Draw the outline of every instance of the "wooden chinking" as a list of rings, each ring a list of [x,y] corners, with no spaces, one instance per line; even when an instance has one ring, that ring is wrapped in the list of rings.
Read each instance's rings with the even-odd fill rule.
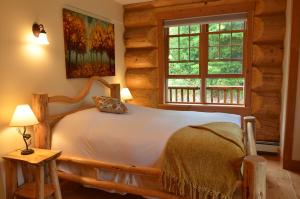
[[[132,35],[132,29],[142,30],[145,39],[154,41],[156,36],[153,32],[153,28],[158,29],[159,25],[151,22],[153,15],[166,11],[172,11],[175,15],[180,12],[191,9],[196,8],[201,11],[205,12],[210,8],[216,10],[218,6],[224,6],[228,5],[227,9],[231,9],[230,5],[247,3],[251,2],[255,2],[253,25],[253,45],[251,46],[253,55],[252,63],[253,67],[252,71],[251,92],[251,96],[256,95],[265,103],[270,105],[262,105],[261,101],[256,102],[252,100],[256,97],[252,97],[250,114],[256,114],[259,112],[259,117],[257,118],[259,139],[268,140],[279,141],[279,121],[273,120],[275,128],[270,128],[270,122],[262,119],[263,118],[268,118],[273,105],[273,112],[280,110],[281,105],[278,100],[281,95],[283,50],[283,43],[285,28],[285,16],[286,0],[228,0],[214,0],[210,1],[194,0],[180,1],[182,0],[153,0],[155,1],[137,4],[125,5],[125,14],[124,23],[130,24],[125,29],[125,34]],[[135,68],[143,73],[143,67],[155,66],[160,69],[160,64],[157,62],[159,54],[157,53],[146,55],[145,48],[141,45],[130,45],[126,47],[126,62],[127,68]],[[134,103],[153,107],[157,107],[162,102],[156,98],[149,98],[149,93],[153,93],[157,91],[153,89],[147,91],[128,86],[131,89],[135,89],[135,94],[139,98],[133,100]],[[134,20],[131,16],[144,16],[147,12],[149,16],[142,20],[144,22],[138,22],[139,19]],[[126,81],[129,82],[134,81],[135,77],[127,74]],[[156,82],[159,83],[160,79],[164,74],[157,74]],[[145,82],[150,79],[146,76],[139,78],[145,78]],[[280,115],[280,111],[276,114],[276,118]],[[225,10],[219,10],[220,14]],[[157,51],[155,46],[152,50]],[[151,34],[153,39],[149,39]],[[129,74],[133,72],[127,70]],[[277,96],[273,98],[269,96]],[[154,61],[149,61],[151,59]]]

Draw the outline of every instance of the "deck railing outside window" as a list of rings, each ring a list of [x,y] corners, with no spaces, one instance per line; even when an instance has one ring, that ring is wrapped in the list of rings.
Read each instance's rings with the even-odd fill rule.
[[[214,104],[237,105],[243,105],[244,103],[244,87],[242,86],[210,86],[206,87],[206,95],[205,102],[201,102],[201,91],[200,87],[181,87],[169,86],[168,89],[168,96],[167,103],[184,103],[189,104],[189,103],[193,104],[197,103],[206,104]]]

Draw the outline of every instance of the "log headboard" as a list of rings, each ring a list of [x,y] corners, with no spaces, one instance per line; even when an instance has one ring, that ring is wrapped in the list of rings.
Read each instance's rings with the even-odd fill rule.
[[[84,87],[78,95],[74,97],[62,96],[48,96],[48,94],[33,94],[32,104],[32,108],[36,116],[40,123],[34,126],[34,146],[37,148],[42,148],[51,149],[51,126],[59,120],[65,116],[80,110],[82,110],[93,107],[90,105],[77,108],[70,111],[54,115],[49,115],[48,107],[50,103],[61,103],[74,104],[80,102],[85,99],[85,98],[89,93],[94,82],[99,82],[106,87],[110,89],[110,96],[116,98],[120,99],[120,84],[110,84],[103,79],[97,76],[92,76],[88,81]]]

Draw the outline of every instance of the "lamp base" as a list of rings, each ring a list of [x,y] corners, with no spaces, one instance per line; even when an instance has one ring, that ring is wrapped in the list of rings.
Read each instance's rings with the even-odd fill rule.
[[[32,149],[25,149],[21,151],[21,154],[24,155],[28,155],[34,153],[34,150]]]

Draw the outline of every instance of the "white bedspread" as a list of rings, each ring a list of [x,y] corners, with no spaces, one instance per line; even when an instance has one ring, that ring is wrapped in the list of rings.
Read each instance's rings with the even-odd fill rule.
[[[127,104],[129,112],[125,114],[115,114],[99,112],[96,108],[89,109],[69,115],[62,119],[55,127],[53,131],[52,144],[52,149],[58,149],[63,151],[63,155],[67,155],[117,163],[131,164],[141,166],[153,166],[159,158],[169,137],[177,130],[188,125],[199,125],[211,122],[221,121],[224,122],[232,122],[240,125],[240,115],[221,113],[215,113],[184,111],[177,111],[163,110],[148,108]]]
[[[240,115],[221,113],[215,113],[184,111],[177,111],[163,110],[148,108],[127,104],[129,112],[125,114],[115,114],[99,112],[96,108],[89,109],[72,114],[67,116],[57,123],[53,130],[52,143],[52,149],[62,150],[64,155],[104,161],[115,163],[119,163],[140,166],[157,166],[160,156],[169,137],[177,130],[188,125],[199,125],[211,122],[232,122],[240,125]],[[93,170],[94,174],[89,174],[100,179],[123,183],[141,187],[155,188],[160,189],[159,185],[155,179],[146,178],[142,176],[130,174],[105,171],[103,170]],[[84,170],[79,170],[68,165],[59,165],[58,169],[68,172],[87,175],[90,171]]]

